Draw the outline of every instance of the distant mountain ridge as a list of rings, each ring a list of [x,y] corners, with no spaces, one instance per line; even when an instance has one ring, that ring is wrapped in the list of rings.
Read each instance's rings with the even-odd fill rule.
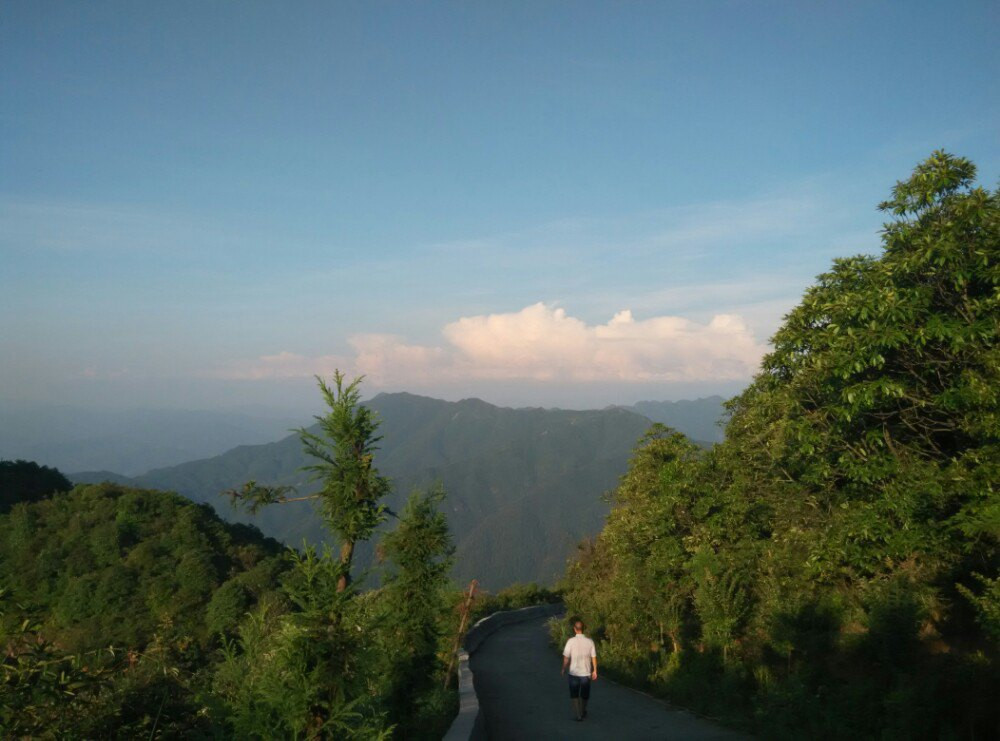
[[[395,484],[387,505],[398,509],[413,488],[442,482],[448,494],[446,506],[457,549],[456,579],[478,578],[489,588],[499,588],[516,581],[550,582],[564,571],[565,561],[580,540],[599,531],[609,507],[602,495],[614,487],[625,469],[633,447],[650,425],[650,419],[624,407],[579,411],[534,408],[504,409],[475,398],[452,402],[406,393],[379,394],[366,404],[380,414],[382,439],[375,463]],[[266,534],[297,546],[305,538],[318,541],[326,535],[308,503],[269,507],[254,518],[232,511],[218,494],[252,479],[262,483],[293,485],[307,493],[311,485],[301,467],[307,463],[296,434],[273,443],[239,446],[218,456],[153,470],[129,480],[132,485],[176,491],[194,500],[211,503],[225,519],[256,523]],[[75,481],[96,481],[104,472],[70,475]],[[359,558],[372,562],[370,549]]]
[[[0,458],[34,460],[64,471],[113,471],[120,475],[137,475],[150,469],[171,466],[191,460],[220,454],[239,444],[271,442],[286,433],[298,421],[289,415],[268,416],[227,411],[154,409],[100,410],[64,405],[17,401],[0,399]]]
[[[714,395],[693,400],[665,401],[641,401],[625,408],[647,417],[654,422],[665,424],[680,431],[693,440],[703,443],[718,443],[724,440],[723,420],[726,412],[724,405],[726,400],[722,396]]]

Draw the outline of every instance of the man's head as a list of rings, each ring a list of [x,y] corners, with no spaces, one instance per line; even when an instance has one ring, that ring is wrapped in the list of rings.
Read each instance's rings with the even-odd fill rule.
[[[577,634],[582,634],[584,631],[584,623],[580,620],[576,620],[573,625],[574,632]]]

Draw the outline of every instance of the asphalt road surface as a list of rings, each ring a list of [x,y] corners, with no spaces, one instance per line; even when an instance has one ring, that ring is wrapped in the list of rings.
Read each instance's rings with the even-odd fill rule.
[[[587,719],[575,722],[565,677],[560,676],[560,659],[549,646],[545,617],[503,628],[487,638],[469,659],[481,712],[474,737],[494,741],[515,741],[535,739],[600,739],[604,741],[660,739],[703,741],[746,738],[684,711],[673,709],[666,703],[612,682],[600,676],[592,686]]]

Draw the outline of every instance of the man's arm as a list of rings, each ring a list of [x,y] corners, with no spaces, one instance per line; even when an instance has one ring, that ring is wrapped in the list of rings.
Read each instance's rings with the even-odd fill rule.
[[[570,663],[570,657],[564,655],[562,662],[561,675],[565,674],[565,672]]]
[[[596,681],[598,675],[597,670],[597,659],[595,655],[591,657],[592,670],[591,679]]]

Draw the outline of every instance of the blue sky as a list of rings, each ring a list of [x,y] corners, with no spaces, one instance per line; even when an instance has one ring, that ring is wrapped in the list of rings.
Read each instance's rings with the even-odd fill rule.
[[[407,390],[450,398],[475,395],[500,403],[583,406],[734,391],[744,384],[782,316],[834,256],[878,251],[879,200],[935,147],[973,158],[990,187],[1000,174],[999,7],[996,2],[328,3],[68,3],[7,0],[0,7],[0,397],[107,405],[164,406],[312,405],[312,374],[340,367],[369,374],[368,390]]]

